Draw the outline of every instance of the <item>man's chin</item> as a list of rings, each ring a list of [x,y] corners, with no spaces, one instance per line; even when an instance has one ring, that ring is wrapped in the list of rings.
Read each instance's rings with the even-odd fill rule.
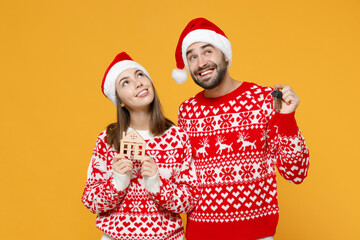
[[[217,85],[212,84],[210,85],[201,84],[197,83],[197,85],[198,85],[204,89],[209,90],[214,89]]]
[[[194,82],[199,86],[205,89],[209,90],[214,88],[218,86],[221,83],[215,82],[217,81],[210,79],[212,78],[204,79],[200,81],[198,79],[194,79],[193,77]]]

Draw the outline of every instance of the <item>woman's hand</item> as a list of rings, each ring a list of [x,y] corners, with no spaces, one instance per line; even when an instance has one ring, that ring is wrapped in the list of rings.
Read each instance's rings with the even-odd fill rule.
[[[113,163],[112,166],[113,170],[119,174],[124,175],[133,171],[133,162],[130,160],[119,154],[116,154],[113,159]]]
[[[158,169],[157,165],[151,157],[147,156],[145,156],[141,161],[142,164],[141,169],[141,175],[144,177],[152,177],[156,175],[158,171]]]

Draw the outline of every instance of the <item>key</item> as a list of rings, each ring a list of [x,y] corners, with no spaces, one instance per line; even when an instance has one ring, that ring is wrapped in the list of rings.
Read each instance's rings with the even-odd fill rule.
[[[276,112],[280,112],[280,111],[282,107],[282,92],[278,90],[274,90],[272,93],[273,99],[273,106]]]

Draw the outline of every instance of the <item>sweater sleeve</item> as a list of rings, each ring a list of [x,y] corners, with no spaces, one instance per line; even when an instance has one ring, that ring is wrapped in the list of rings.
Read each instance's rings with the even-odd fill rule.
[[[159,172],[160,184],[160,192],[149,192],[150,195],[154,200],[156,202],[163,207],[172,212],[179,213],[188,213],[194,209],[200,197],[199,191],[197,187],[198,185],[198,181],[196,175],[194,162],[192,158],[191,149],[188,136],[184,131],[182,134],[186,135],[186,140],[183,146],[183,153],[181,157],[183,159],[181,167],[179,173],[174,177],[169,179],[162,177]]]
[[[178,112],[178,127],[184,131],[186,132],[187,129],[185,127],[184,120],[183,122],[182,115],[183,105],[182,103],[179,107]]]
[[[306,178],[309,166],[309,152],[304,139],[299,129],[295,119],[295,112],[286,114],[277,113],[273,108],[273,102],[271,92],[267,97],[263,106],[263,108],[268,113],[267,138],[268,153],[270,158],[274,159],[277,167],[281,176],[292,183],[299,184],[303,182]]]
[[[108,161],[107,157],[113,156],[109,154],[111,148],[104,140],[100,135],[97,140],[93,153],[89,167],[86,185],[83,193],[82,200],[83,204],[93,213],[103,213],[113,209],[117,207],[123,200],[126,194],[127,188],[122,191],[117,190],[113,172],[111,168],[108,164],[109,162],[111,165],[112,160]]]

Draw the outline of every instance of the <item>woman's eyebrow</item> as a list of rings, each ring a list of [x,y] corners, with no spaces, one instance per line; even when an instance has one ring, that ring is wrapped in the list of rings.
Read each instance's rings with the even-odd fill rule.
[[[136,70],[134,74],[136,75],[138,72],[143,72],[139,69],[137,70]]]
[[[122,78],[119,80],[119,83],[124,80],[128,79],[130,77],[127,76]]]

